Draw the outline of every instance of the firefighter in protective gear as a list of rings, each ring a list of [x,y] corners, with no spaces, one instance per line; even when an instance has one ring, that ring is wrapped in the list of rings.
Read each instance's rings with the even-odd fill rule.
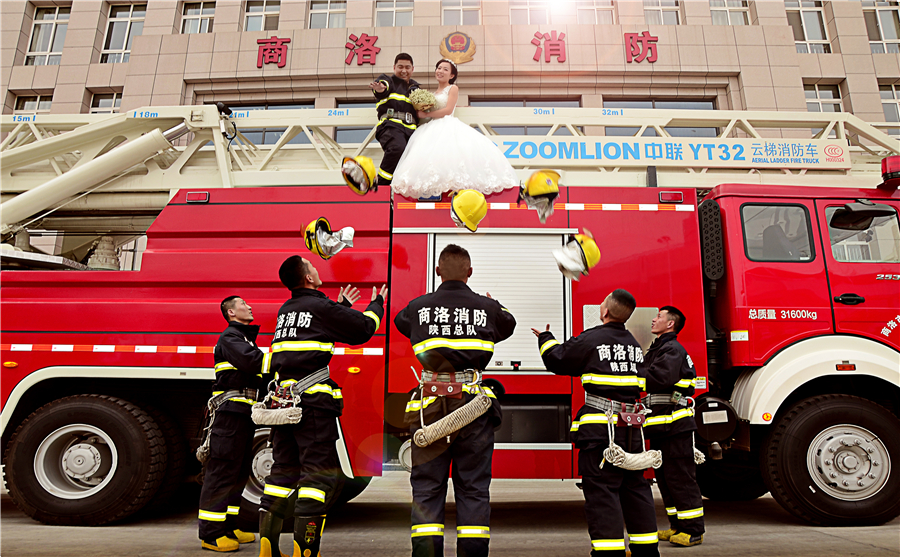
[[[235,521],[239,512],[242,492],[251,471],[252,449],[255,427],[250,417],[251,407],[256,401],[258,388],[262,385],[261,375],[265,355],[255,344],[260,326],[250,324],[253,320],[252,308],[239,296],[230,296],[221,302],[220,308],[228,324],[214,348],[215,380],[213,387],[212,418],[209,427],[209,458],[205,466],[204,480],[200,496],[199,533],[202,548],[222,552],[238,550],[239,544],[255,542],[255,537],[236,528]]]
[[[550,170],[541,170],[533,173],[526,182],[521,185],[517,201],[517,206],[524,200],[527,207],[537,211],[541,223],[545,223],[547,218],[553,214],[555,201],[559,195],[559,183],[560,176],[557,172]]]
[[[475,190],[462,190],[455,193],[451,202],[451,217],[458,228],[465,228],[472,232],[476,231],[479,224],[486,215],[487,211],[487,204],[483,194]]]
[[[645,435],[650,441],[651,448],[662,451],[663,464],[655,473],[659,489],[664,502],[670,525],[668,529],[659,532],[659,538],[681,546],[697,545],[703,542],[704,524],[702,499],[696,476],[696,465],[694,459],[693,433],[696,429],[693,406],[690,397],[695,393],[696,373],[692,360],[676,337],[686,323],[682,311],[672,306],[663,306],[652,321],[650,331],[658,336],[646,353],[642,376],[646,378],[646,396],[643,402],[653,410],[644,424]]]
[[[332,232],[330,224],[326,218],[322,217],[309,223],[304,232],[304,239],[307,249],[320,256],[322,259],[327,260],[345,248],[353,246],[353,237],[356,231],[351,227],[346,227],[340,230]]]
[[[480,391],[490,398],[491,406],[487,411],[446,438],[442,437],[426,447],[412,445],[412,467],[410,479],[413,491],[411,541],[413,557],[443,557],[445,500],[451,466],[457,509],[457,554],[461,557],[484,557],[488,555],[490,538],[490,510],[489,493],[495,428],[501,421],[500,405],[489,388],[480,385],[480,373],[490,362],[495,344],[510,337],[517,323],[511,313],[494,299],[474,293],[466,284],[472,273],[471,260],[466,249],[450,244],[442,250],[436,272],[443,282],[435,292],[415,298],[397,315],[394,321],[400,333],[410,338],[415,355],[423,367],[424,394],[418,389],[406,408],[406,420],[413,432],[436,421],[473,401]],[[448,396],[429,396],[431,392],[443,393]]]
[[[634,405],[645,383],[638,373],[643,360],[641,347],[624,325],[636,306],[633,296],[625,290],[616,289],[601,303],[600,312],[603,324],[587,330],[562,344],[554,338],[548,327],[543,331],[534,330],[543,361],[549,371],[559,375],[580,376],[586,402],[578,412],[571,428],[572,441],[579,450],[578,470],[582,478],[586,517],[592,545],[591,557],[624,557],[627,551],[622,527],[628,530],[631,556],[659,556],[655,510],[650,485],[642,470],[624,470],[604,461],[603,451],[609,446],[608,421],[614,420],[614,441],[629,453],[639,453],[643,449],[639,430],[633,432],[631,427],[620,427],[620,413],[637,411]]]
[[[291,298],[279,309],[275,335],[267,364],[280,388],[289,388],[295,404],[303,408],[300,423],[272,426],[273,464],[265,484],[260,511],[260,557],[279,556],[278,543],[283,521],[289,512],[289,498],[296,493],[293,553],[295,557],[314,557],[318,555],[327,510],[340,490],[339,477],[340,464],[335,444],[339,437],[338,417],[342,414],[343,402],[340,386],[330,377],[328,366],[336,341],[352,345],[364,344],[374,335],[384,315],[384,298],[388,292],[384,285],[379,293],[373,288],[371,302],[363,313],[349,308],[359,296],[357,289],[341,289],[337,303],[328,299],[319,289],[322,284],[317,269],[307,260],[296,255],[285,260],[279,271],[279,279],[291,292]]]
[[[569,241],[564,248],[553,250],[552,254],[556,260],[559,268],[566,278],[578,281],[581,275],[587,276],[590,269],[599,263],[601,254],[595,240],[589,230],[585,229],[583,234],[571,235]]]
[[[418,122],[417,112],[408,95],[419,88],[419,84],[410,78],[414,70],[412,58],[409,54],[401,53],[395,57],[392,76],[382,74],[370,85],[377,100],[376,108],[379,121],[375,137],[384,150],[384,156],[378,169],[376,185],[390,185],[396,168],[412,134],[416,130]]]
[[[345,182],[353,191],[359,195],[364,195],[370,191],[377,191],[376,178],[376,170],[372,159],[361,155],[353,158],[344,157],[342,161],[342,175]]]

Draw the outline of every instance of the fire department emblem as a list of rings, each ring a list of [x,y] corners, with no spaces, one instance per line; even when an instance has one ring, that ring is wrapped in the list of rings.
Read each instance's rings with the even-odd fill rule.
[[[444,37],[440,44],[440,51],[441,55],[457,64],[461,64],[473,61],[476,50],[475,42],[466,34],[461,32],[453,32]]]
[[[316,524],[313,522],[311,522],[306,525],[306,528],[304,540],[308,545],[313,543],[315,541],[316,533]]]

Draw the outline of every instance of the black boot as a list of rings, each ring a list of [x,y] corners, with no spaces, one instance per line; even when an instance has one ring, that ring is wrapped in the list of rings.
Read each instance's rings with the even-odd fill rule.
[[[279,551],[279,540],[283,525],[283,519],[274,513],[264,510],[260,510],[259,530],[260,538],[260,550],[259,557],[288,557]]]
[[[294,550],[293,557],[320,557],[320,551],[321,537],[324,529],[325,515],[319,516],[299,516],[295,517],[294,531]]]

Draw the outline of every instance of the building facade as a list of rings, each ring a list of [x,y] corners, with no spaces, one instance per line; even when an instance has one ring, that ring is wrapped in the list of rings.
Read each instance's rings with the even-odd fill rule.
[[[900,121],[900,1],[739,0],[547,1],[531,0],[224,0],[196,2],[153,0],[146,2],[86,0],[2,1],[2,68],[3,114],[116,112],[146,107],[224,102],[234,109],[294,107],[348,109],[374,106],[368,84],[376,75],[390,71],[395,53],[408,52],[416,62],[414,79],[433,87],[434,62],[447,55],[459,61],[460,106],[576,106],[596,108],[707,108],[757,111],[850,111],[868,122]],[[272,144],[277,136],[258,129],[256,141]],[[353,141],[356,130],[338,130],[338,141]]]

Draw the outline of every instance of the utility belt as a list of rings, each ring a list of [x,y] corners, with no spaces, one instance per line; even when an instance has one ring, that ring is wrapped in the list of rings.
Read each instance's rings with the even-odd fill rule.
[[[257,399],[258,393],[257,389],[245,388],[243,389],[238,389],[228,390],[214,396],[209,399],[208,404],[209,409],[213,412],[219,408],[223,403],[234,397],[241,397],[250,399],[254,401]]]
[[[330,378],[329,366],[326,366],[293,383],[282,386],[275,385],[274,389],[267,395],[267,408],[286,408],[299,406],[299,401],[302,393],[311,387]]]
[[[210,454],[210,445],[211,431],[215,418],[216,412],[221,405],[234,397],[241,397],[256,401],[258,394],[257,389],[245,388],[228,390],[213,396],[209,399],[207,404],[208,410],[204,418],[204,422],[201,431],[201,443],[194,454],[200,463],[204,464],[209,460]]]
[[[616,421],[616,425],[621,427],[628,426],[642,426],[646,419],[647,408],[641,403],[630,404],[613,400],[588,393],[585,393],[585,404],[601,411],[609,415],[618,415],[619,419]]]
[[[428,371],[422,371],[422,377],[423,395],[432,396],[445,396],[451,398],[461,398],[463,390],[463,384],[480,384],[482,378],[479,370],[467,369],[469,370],[459,371],[452,373],[440,373]]]
[[[380,117],[380,123],[385,121],[387,119],[397,119],[407,124],[414,125],[416,124],[416,115],[412,113],[396,110],[392,108],[388,108],[383,116]]]
[[[450,435],[471,423],[486,412],[492,405],[490,398],[484,394],[480,386],[482,378],[480,370],[469,369],[452,373],[437,373],[423,370],[420,378],[413,367],[413,372],[419,382],[420,388],[419,396],[421,402],[419,409],[421,428],[414,433],[413,440],[417,446],[423,448],[428,446],[438,439],[445,438],[450,442]],[[461,398],[464,384],[475,385],[474,391],[475,397],[462,406],[431,424],[425,425],[423,408],[426,396]]]
[[[692,397],[684,395],[681,393],[676,391],[669,394],[650,394],[640,399],[639,403],[646,406],[661,405],[673,405],[685,407],[693,406],[694,401]]]

